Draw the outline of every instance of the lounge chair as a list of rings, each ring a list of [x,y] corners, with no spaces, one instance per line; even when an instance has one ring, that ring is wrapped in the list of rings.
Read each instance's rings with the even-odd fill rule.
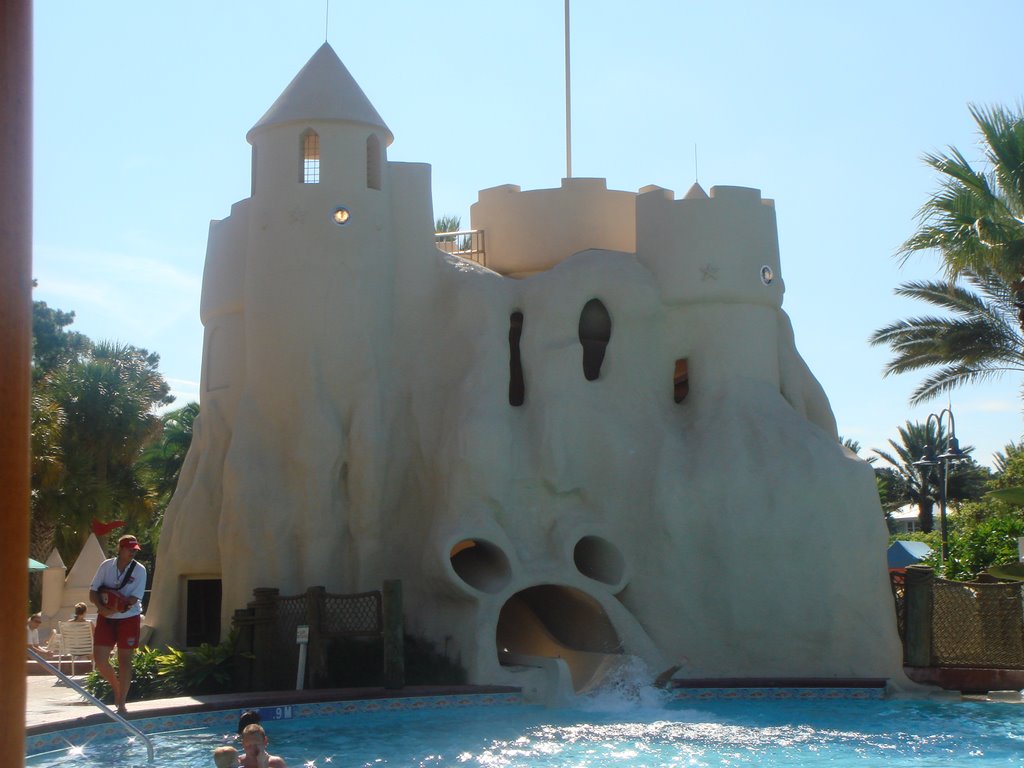
[[[58,626],[61,639],[59,649],[57,653],[58,662],[62,671],[63,657],[70,657],[72,664],[72,677],[75,673],[75,658],[85,658],[91,661],[93,656],[93,628],[91,622],[59,621]]]

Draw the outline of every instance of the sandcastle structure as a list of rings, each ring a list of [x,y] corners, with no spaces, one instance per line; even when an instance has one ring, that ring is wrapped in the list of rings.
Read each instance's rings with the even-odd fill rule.
[[[471,228],[484,234],[482,265],[442,251],[435,241],[429,165],[388,161],[391,132],[329,45],[323,44],[247,137],[252,146],[252,194],[211,225],[201,304],[204,337],[201,411],[179,486],[165,518],[148,621],[155,642],[183,644],[191,581],[219,582],[222,632],[258,586],[296,594],[315,584],[340,593],[378,588],[384,579],[403,580],[406,629],[443,647],[466,668],[471,682],[521,684],[552,659],[568,670],[576,691],[594,684],[613,657],[638,656],[654,671],[682,662],[677,677],[883,678],[903,682],[900,649],[885,562],[886,531],[871,468],[840,445],[828,398],[800,356],[785,312],[774,203],[748,187],[694,185],[680,200],[669,189],[609,190],[602,179],[564,178],[559,188],[525,191],[510,185],[483,190],[471,210]]]

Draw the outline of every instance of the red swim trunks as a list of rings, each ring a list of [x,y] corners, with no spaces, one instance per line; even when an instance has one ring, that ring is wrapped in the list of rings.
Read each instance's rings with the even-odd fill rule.
[[[97,621],[94,637],[94,646],[111,647],[116,646],[121,649],[133,649],[138,647],[141,621],[139,615],[118,619],[114,619],[99,615]]]

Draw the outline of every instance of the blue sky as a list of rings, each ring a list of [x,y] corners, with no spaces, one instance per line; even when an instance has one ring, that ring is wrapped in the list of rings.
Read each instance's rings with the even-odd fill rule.
[[[891,294],[898,282],[937,276],[937,260],[923,255],[900,268],[893,254],[914,229],[914,214],[936,185],[920,155],[954,145],[979,158],[968,103],[1017,105],[1024,91],[1018,47],[1024,4],[1015,0],[963,2],[692,2],[685,0],[575,0],[572,9],[573,175],[605,177],[610,187],[632,191],[653,183],[684,193],[695,179],[694,146],[701,185],[747,185],[776,200],[786,309],[793,321],[798,347],[829,396],[842,433],[869,448],[882,447],[906,419],[923,420],[946,401],[912,409],[906,402],[920,376],[881,377],[888,352],[866,344],[874,328],[925,309]],[[325,0],[137,2],[49,0],[35,4],[35,298],[77,314],[74,328],[94,338],[116,339],[155,350],[181,404],[198,398],[202,334],[198,310],[208,225],[249,194],[250,148],[244,137],[325,37]],[[454,0],[354,3],[332,0],[326,26],[329,40],[395,135],[388,159],[432,164],[435,214],[467,215],[479,189],[510,182],[527,189],[557,186],[565,173],[562,0]],[[952,395],[958,435],[981,462],[1024,431],[1018,374],[997,383],[960,390]]]

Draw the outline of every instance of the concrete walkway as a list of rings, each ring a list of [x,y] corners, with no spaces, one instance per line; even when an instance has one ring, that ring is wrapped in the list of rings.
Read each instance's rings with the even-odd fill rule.
[[[96,712],[97,708],[82,698],[79,694],[52,675],[28,675],[27,680],[26,727],[36,726],[55,721],[63,721],[85,716]],[[75,676],[74,681],[81,683],[85,676]]]

